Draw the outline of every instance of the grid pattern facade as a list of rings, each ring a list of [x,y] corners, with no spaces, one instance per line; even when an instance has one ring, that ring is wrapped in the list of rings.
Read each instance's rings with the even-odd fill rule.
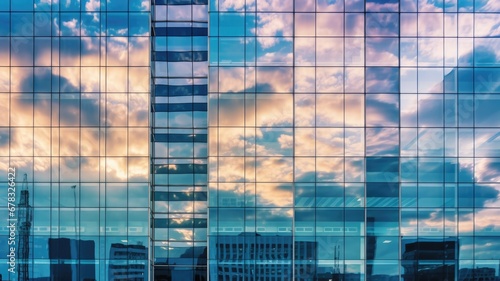
[[[152,68],[153,72],[152,113],[152,169],[154,237],[154,280],[206,280],[207,170],[207,100],[208,50],[207,42],[208,22],[207,1],[197,0],[156,0],[153,4]]]
[[[0,228],[0,274],[2,280],[114,280],[148,280],[149,255],[149,160],[150,52],[150,15],[148,2],[137,0],[79,1],[15,0],[0,2],[0,162],[2,193],[0,201],[0,216],[4,222]],[[27,191],[32,212],[15,211],[14,217],[30,224],[29,235],[23,236],[19,227],[14,244],[8,243],[12,230],[7,228],[5,220],[10,217],[7,207],[13,197],[16,204],[20,204],[21,189]],[[16,195],[7,197],[8,173],[15,169]],[[8,271],[12,246],[16,255],[15,274]],[[117,247],[128,253],[128,260],[114,255]],[[135,247],[144,249],[141,255],[133,254]],[[28,185],[21,185],[25,173]],[[22,264],[28,264],[24,272]]]
[[[499,215],[500,93],[500,8],[498,1],[354,0],[281,1],[277,0],[243,1],[210,1],[209,15],[209,280],[281,280],[273,273],[268,276],[249,277],[242,273],[252,270],[262,272],[275,261],[261,262],[254,258],[230,259],[218,248],[228,236],[239,236],[250,239],[249,233],[273,237],[291,237],[294,246],[299,242],[314,242],[317,247],[315,256],[306,258],[291,254],[283,261],[293,267],[284,278],[290,280],[479,280],[486,274],[495,280],[499,278],[500,219]],[[314,263],[313,275],[302,274],[300,265]],[[235,270],[227,270],[233,262]]]

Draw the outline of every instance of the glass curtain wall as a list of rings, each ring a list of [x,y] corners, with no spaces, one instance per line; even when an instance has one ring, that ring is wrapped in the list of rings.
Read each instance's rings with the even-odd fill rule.
[[[207,63],[207,40],[208,22],[207,1],[199,0],[156,0],[153,4],[152,68],[153,74],[152,111],[152,168],[154,239],[154,280],[206,280],[207,251],[206,247],[207,207],[207,77],[208,70]]]
[[[12,1],[0,2],[0,162],[2,193],[0,197],[0,216],[4,223],[0,230],[0,280],[34,280],[149,280],[149,153],[150,23],[149,2],[138,0],[77,1],[37,0]],[[16,227],[7,228],[6,220],[15,218]],[[14,182],[16,191],[7,190]]]
[[[496,1],[352,0],[281,1],[276,0],[239,1],[220,0],[209,3],[209,280],[478,280],[499,277],[500,219],[499,151],[500,119],[500,41],[499,37],[500,7]]]

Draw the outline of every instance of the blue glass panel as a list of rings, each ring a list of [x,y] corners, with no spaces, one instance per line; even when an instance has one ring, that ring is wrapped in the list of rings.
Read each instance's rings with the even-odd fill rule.
[[[385,93],[383,92],[392,93],[397,93],[399,90],[399,68],[381,67],[367,67],[366,70],[366,80],[367,85],[366,89],[367,93]]]
[[[398,158],[388,157],[383,158],[373,157],[367,157],[366,161],[366,165],[367,181],[370,182],[393,182],[397,181],[399,168],[399,162]]]

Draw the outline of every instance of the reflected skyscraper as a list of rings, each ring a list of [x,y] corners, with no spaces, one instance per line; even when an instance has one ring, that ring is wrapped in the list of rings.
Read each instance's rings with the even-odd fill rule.
[[[95,269],[95,242],[91,240],[87,241],[64,238],[49,238],[48,243],[50,264],[50,280],[64,281],[81,280],[89,281],[96,280]]]

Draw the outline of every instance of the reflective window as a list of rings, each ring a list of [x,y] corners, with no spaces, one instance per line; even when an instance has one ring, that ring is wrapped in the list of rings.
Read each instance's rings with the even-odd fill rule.
[[[494,279],[498,274],[497,255],[491,250],[498,242],[498,135],[498,38],[499,9],[490,1],[373,0],[363,1],[259,1],[254,2],[212,1],[210,12],[210,71],[209,135],[211,160],[208,166],[212,203],[209,208],[210,233],[208,273],[213,280],[290,280],[292,275],[298,280],[457,280]],[[238,216],[233,223],[216,224],[231,214],[221,214],[227,210]]]
[[[136,279],[149,280],[149,183],[149,144],[149,38],[149,7],[134,1],[81,2],[31,1],[5,1],[1,4],[0,51],[0,88],[5,116],[0,123],[0,153],[6,169],[15,169],[17,189],[16,201],[18,230],[27,229],[27,234],[18,233],[15,252],[18,264],[15,275],[9,272],[7,267],[0,269],[0,275],[5,279],[43,280],[49,278],[60,280],[95,280],[114,279],[124,274],[134,274]],[[8,203],[5,199],[0,204],[6,208]],[[1,237],[7,237],[8,232],[0,232]]]

